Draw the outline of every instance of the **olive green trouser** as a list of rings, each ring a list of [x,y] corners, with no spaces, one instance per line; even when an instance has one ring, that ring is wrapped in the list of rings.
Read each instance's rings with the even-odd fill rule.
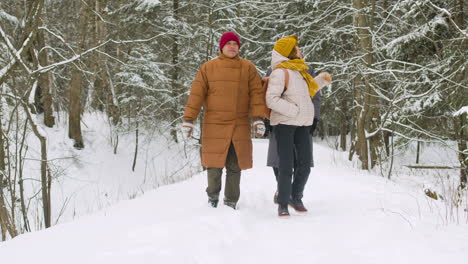
[[[239,167],[238,162],[237,156],[232,142],[231,142],[226,159],[225,167],[226,169],[226,179],[224,195],[224,201],[237,203],[239,199],[240,193],[240,181],[241,171]],[[206,190],[208,195],[209,199],[215,200],[219,200],[219,194],[221,190],[222,186],[222,174],[223,168],[207,168],[208,182],[208,186]]]

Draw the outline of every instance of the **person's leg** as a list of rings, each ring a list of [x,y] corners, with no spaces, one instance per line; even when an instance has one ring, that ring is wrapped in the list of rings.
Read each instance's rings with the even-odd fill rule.
[[[310,139],[311,149],[311,166],[309,167],[313,168],[314,166],[314,156],[313,152],[314,154],[313,148],[314,150],[313,144],[314,146],[313,138],[312,134],[310,134],[309,139]]]
[[[279,168],[275,167],[272,167],[272,169],[273,169],[276,180],[278,183],[279,172]]]
[[[234,146],[231,142],[228,153],[226,161],[226,181],[225,188],[224,203],[229,206],[235,208],[240,196],[240,185],[241,169],[239,168],[237,156],[235,150]]]
[[[294,183],[294,178],[296,177],[297,169],[297,151],[295,147],[294,148],[294,156],[293,169],[293,173],[292,180]]]
[[[278,187],[278,185],[279,169],[276,167],[272,167],[276,179],[277,185]],[[273,200],[275,204],[278,204],[278,191],[276,188],[276,191],[275,191]]]
[[[291,179],[293,170],[294,144],[294,132],[296,128],[295,126],[283,125],[279,125],[275,127],[275,135],[277,140],[279,160],[279,164],[278,191],[278,203],[283,206],[288,204],[289,198],[291,194]]]
[[[294,138],[294,143],[297,155],[296,156],[296,164],[293,183],[292,186],[292,191],[291,195],[293,199],[299,200],[302,199],[303,195],[304,188],[307,182],[310,173],[311,157],[311,150],[309,133],[310,127],[306,127],[302,126],[297,128]]]
[[[206,191],[209,198],[209,201],[213,207],[216,207],[219,199],[219,195],[222,185],[221,178],[223,169],[221,168],[207,168],[208,184]]]

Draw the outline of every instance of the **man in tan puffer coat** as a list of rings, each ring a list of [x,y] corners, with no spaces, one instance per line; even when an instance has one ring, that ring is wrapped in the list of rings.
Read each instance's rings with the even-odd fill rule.
[[[188,100],[184,112],[182,128],[186,137],[191,137],[194,128],[193,121],[196,120],[203,104],[205,110],[203,119],[202,138],[202,166],[207,167],[208,181],[207,191],[210,206],[217,207],[221,185],[222,170],[226,167],[226,180],[224,196],[224,204],[235,209],[240,195],[240,181],[241,171],[253,167],[250,117],[254,118],[254,130],[257,136],[262,136],[265,130],[262,119],[264,112],[264,94],[261,84],[261,80],[255,66],[249,61],[239,57],[240,40],[234,32],[227,32],[222,35],[219,46],[220,52],[218,57],[207,62],[202,65],[193,82]]]

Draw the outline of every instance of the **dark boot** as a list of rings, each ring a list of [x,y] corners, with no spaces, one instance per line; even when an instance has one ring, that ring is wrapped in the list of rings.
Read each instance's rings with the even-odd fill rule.
[[[208,201],[209,205],[213,207],[214,208],[216,208],[218,204],[218,200],[213,199],[209,199]]]
[[[289,204],[290,206],[294,208],[296,212],[306,214],[308,210],[305,207],[301,199],[290,199]]]
[[[288,205],[283,205],[279,204],[278,207],[278,216],[281,218],[288,218],[290,215],[288,209]]]

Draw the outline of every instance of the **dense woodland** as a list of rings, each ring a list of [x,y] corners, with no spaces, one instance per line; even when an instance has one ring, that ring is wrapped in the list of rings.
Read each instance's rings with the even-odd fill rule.
[[[193,79],[200,65],[218,55],[218,39],[224,31],[235,31],[241,38],[240,56],[254,62],[261,76],[268,69],[273,45],[278,38],[294,34],[298,35],[306,61],[318,71],[328,71],[333,75],[334,82],[322,92],[321,119],[316,137],[339,137],[338,149],[349,152],[349,160],[358,158],[364,171],[386,164],[385,177],[391,178],[394,149],[409,142],[457,142],[459,159],[460,191],[466,190],[468,159],[467,141],[468,137],[467,113],[468,99],[467,55],[468,47],[468,8],[465,0],[295,0],[287,1],[263,0],[251,1],[205,0],[114,0],[1,0],[0,6],[0,224],[3,240],[31,230],[23,190],[22,170],[26,162],[41,162],[39,182],[42,186],[40,196],[43,203],[43,228],[52,226],[50,192],[54,183],[48,165],[47,137],[41,127],[54,127],[60,118],[68,121],[68,133],[77,149],[85,148],[81,126],[83,112],[104,112],[115,129],[112,142],[117,148],[119,131],[132,131],[138,136],[139,131],[166,128],[175,142],[181,141],[179,127],[184,106]],[[41,144],[41,161],[26,161],[25,133],[33,132]]]

